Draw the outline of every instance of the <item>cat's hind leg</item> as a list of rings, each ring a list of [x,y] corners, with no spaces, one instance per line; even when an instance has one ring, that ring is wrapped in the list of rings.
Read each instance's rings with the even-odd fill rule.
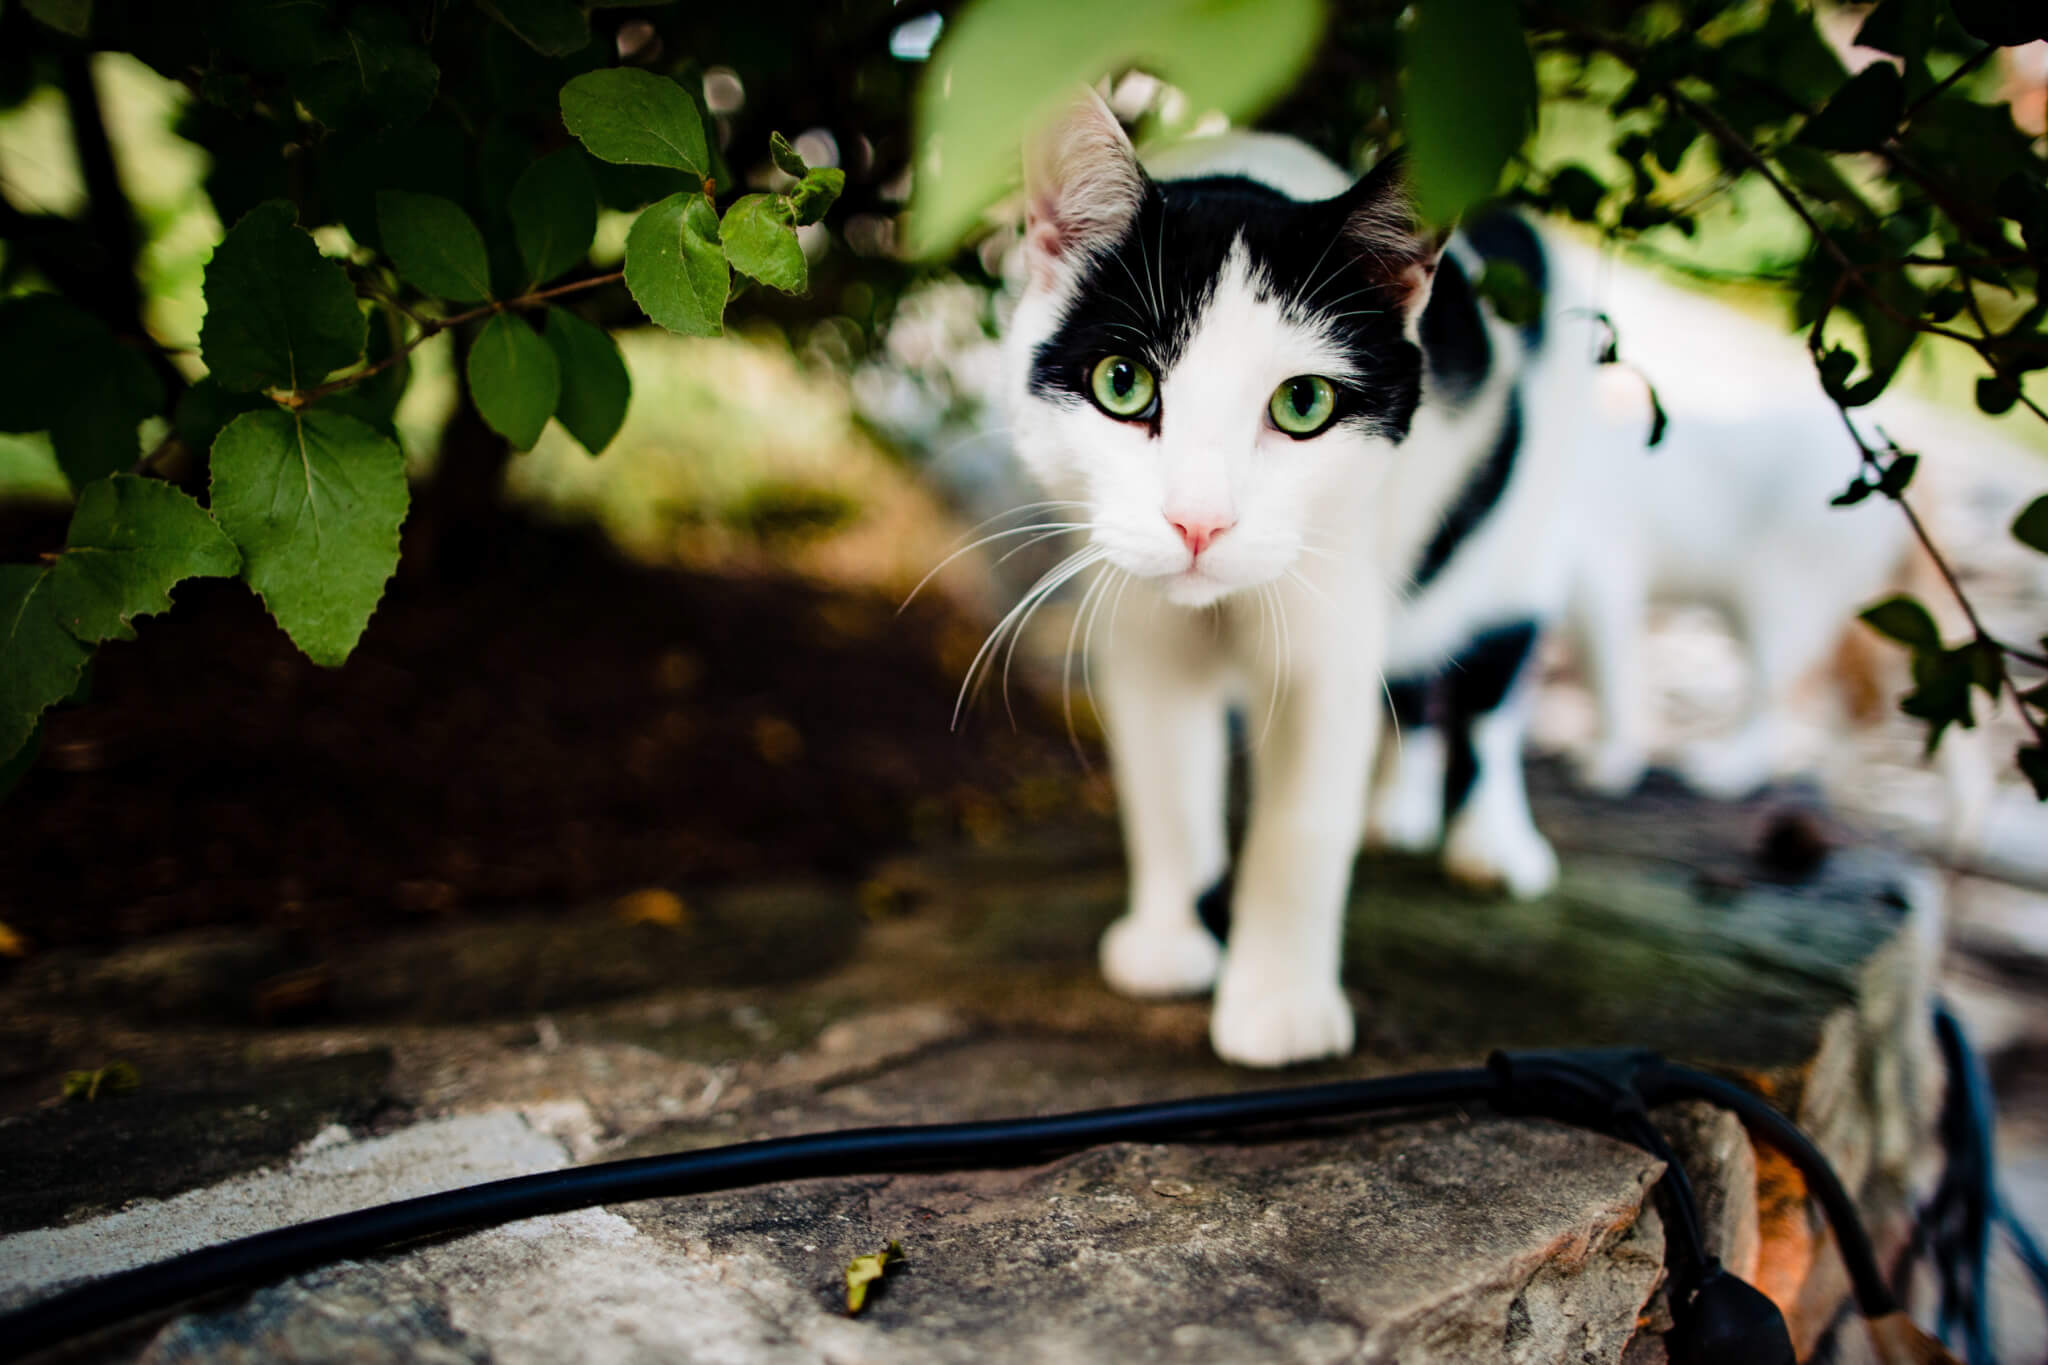
[[[1729,611],[1752,668],[1744,718],[1733,734],[1689,743],[1681,754],[1679,765],[1686,782],[1701,793],[1725,800],[1743,799],[1768,783],[1786,759],[1798,686],[1831,654],[1843,621],[1854,609],[1839,599],[1843,594],[1813,589],[1809,584],[1827,582],[1824,572],[1794,559],[1772,573],[1770,561],[1753,564]]]
[[[1538,633],[1534,622],[1518,622],[1485,631],[1458,656],[1446,674],[1449,697],[1451,750],[1444,800],[1450,813],[1443,854],[1445,870],[1454,881],[1485,889],[1499,889],[1518,899],[1537,898],[1555,887],[1559,869],[1556,854],[1533,822],[1524,778],[1523,745],[1527,727],[1528,690],[1523,678]]]
[[[1221,957],[1219,943],[1197,917],[1197,899],[1223,877],[1228,863],[1225,796],[1229,768],[1225,697],[1218,678],[1193,666],[1190,649],[1171,621],[1155,619],[1145,639],[1129,638],[1145,627],[1129,622],[1125,639],[1105,649],[1096,689],[1103,710],[1129,866],[1130,892],[1126,913],[1110,925],[1099,944],[1100,967],[1113,990],[1138,998],[1161,998],[1202,993],[1214,983]]]
[[[1581,547],[1572,593],[1571,620],[1583,674],[1595,701],[1600,733],[1591,747],[1577,758],[1576,767],[1581,782],[1593,791],[1612,796],[1626,795],[1640,784],[1648,763],[1648,684],[1644,664],[1648,602],[1639,550],[1619,528],[1589,528],[1588,534],[1601,538],[1597,546]]]

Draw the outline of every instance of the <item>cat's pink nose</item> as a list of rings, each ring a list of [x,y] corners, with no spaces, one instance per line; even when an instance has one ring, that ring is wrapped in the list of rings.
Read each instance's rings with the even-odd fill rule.
[[[1211,519],[1175,520],[1169,516],[1169,523],[1188,547],[1192,555],[1197,557],[1211,544],[1234,525],[1234,521]]]

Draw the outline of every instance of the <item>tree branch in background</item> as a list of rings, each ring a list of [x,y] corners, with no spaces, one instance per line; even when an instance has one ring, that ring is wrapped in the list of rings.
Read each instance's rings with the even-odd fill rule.
[[[58,58],[73,145],[87,199],[87,219],[92,250],[80,291],[84,304],[113,330],[117,337],[140,349],[173,398],[187,386],[183,374],[170,364],[148,332],[136,269],[140,247],[134,211],[120,179],[88,53],[70,50]]]

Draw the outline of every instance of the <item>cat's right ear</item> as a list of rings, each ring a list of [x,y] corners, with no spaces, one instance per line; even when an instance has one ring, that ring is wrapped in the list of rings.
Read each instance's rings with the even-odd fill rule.
[[[1050,286],[1091,252],[1111,246],[1125,234],[1143,202],[1147,182],[1131,144],[1117,118],[1092,89],[1084,89],[1060,109],[1052,121],[1026,142],[1024,153],[1026,208],[1026,254],[1035,284]]]

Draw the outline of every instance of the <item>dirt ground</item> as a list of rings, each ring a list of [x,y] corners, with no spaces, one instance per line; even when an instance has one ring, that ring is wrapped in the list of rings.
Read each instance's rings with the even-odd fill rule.
[[[772,873],[847,878],[914,839],[945,837],[1072,801],[1085,776],[1056,720],[1020,709],[1016,731],[995,707],[957,734],[949,729],[958,674],[940,661],[969,625],[941,596],[925,595],[899,615],[894,600],[765,572],[710,575],[632,565],[592,533],[544,527],[508,514],[484,558],[458,581],[395,579],[348,665],[325,671],[297,652],[242,584],[194,582],[178,589],[176,610],[99,652],[87,704],[50,715],[43,759],[6,802],[7,836],[0,840],[0,916],[32,949],[99,947],[201,926],[262,926],[329,943],[533,906],[573,907],[645,887],[706,888]],[[49,529],[17,524],[8,539],[32,543]]]

